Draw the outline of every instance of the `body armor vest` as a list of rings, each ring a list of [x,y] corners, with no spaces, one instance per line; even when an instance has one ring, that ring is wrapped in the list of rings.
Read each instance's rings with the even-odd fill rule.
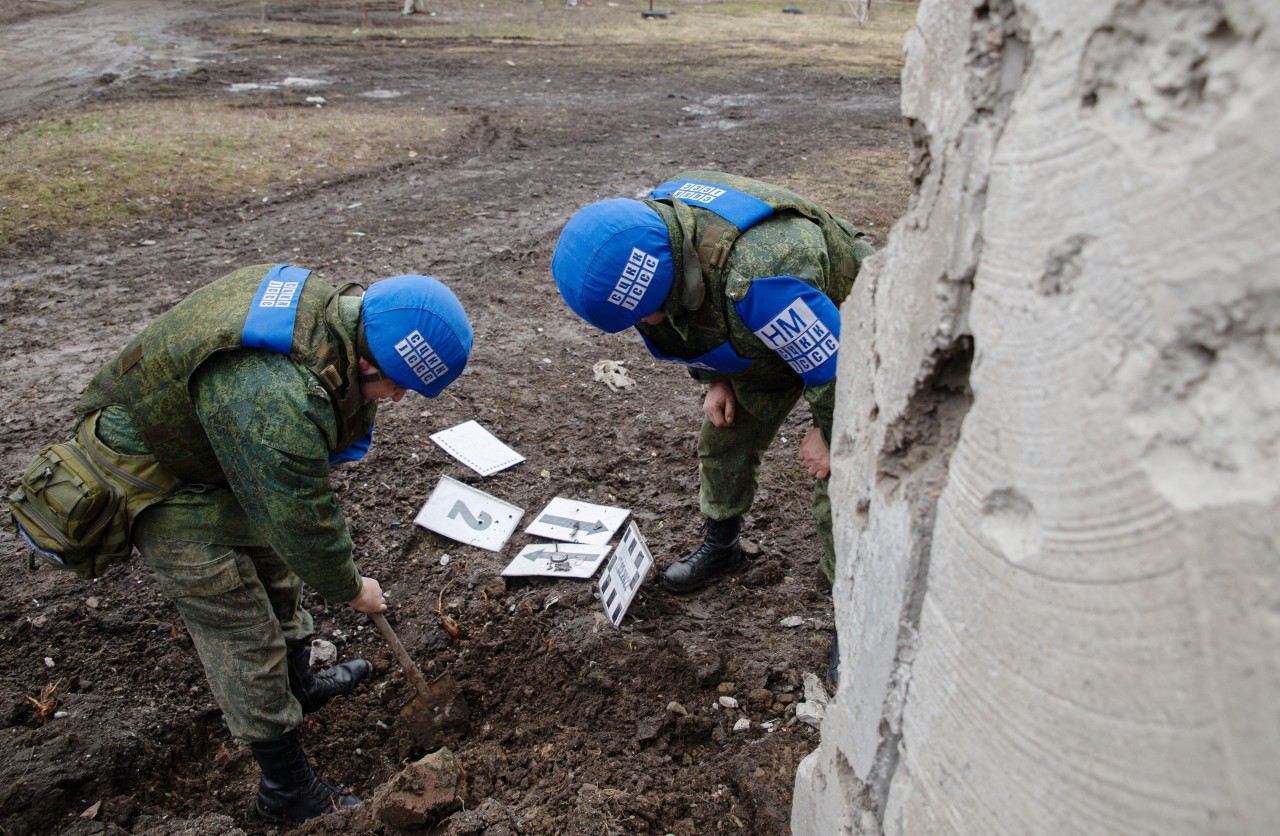
[[[222,483],[222,470],[203,430],[189,391],[190,379],[201,364],[216,352],[254,346],[244,341],[245,322],[268,273],[277,268],[260,265],[239,270],[199,289],[150,324],[94,376],[78,404],[77,413],[84,415],[116,403],[126,409],[143,442],[162,465],[183,482]],[[339,433],[336,450],[344,450],[369,434],[376,406],[365,404],[359,391],[356,334],[340,322],[337,297],[351,294],[360,287],[351,283],[337,289],[313,278],[301,284],[288,357],[311,371],[330,395]],[[258,344],[262,348],[278,351],[282,346]]]
[[[682,239],[682,267],[678,302],[689,314],[689,332],[730,340],[693,359],[665,355],[642,333],[653,357],[729,374],[744,369],[756,360],[777,356],[765,348],[735,345],[728,323],[728,307],[744,300],[751,287],[750,280],[730,282],[725,270],[733,246],[742,233],[777,212],[793,212],[814,222],[822,231],[830,267],[827,286],[819,290],[838,308],[851,290],[863,259],[874,252],[861,231],[793,191],[755,180],[714,171],[697,170],[684,172],[653,190],[649,202],[664,219],[675,218],[672,240]]]

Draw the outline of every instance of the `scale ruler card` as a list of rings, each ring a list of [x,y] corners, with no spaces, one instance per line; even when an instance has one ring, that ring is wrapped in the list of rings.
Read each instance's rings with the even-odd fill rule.
[[[500,551],[515,530],[525,512],[520,508],[447,476],[442,476],[432,494],[414,519],[415,524],[460,542],[493,551]]]
[[[483,476],[488,476],[525,461],[524,457],[493,435],[475,420],[471,420],[431,435],[430,439],[456,459]]]
[[[609,552],[609,545],[602,546],[565,543],[536,543],[525,546],[512,562],[502,572],[502,576],[528,576],[532,575],[581,579],[591,578]]]
[[[577,543],[597,545],[606,545],[626,519],[629,513],[626,509],[592,504],[556,496],[525,529],[530,535]]]
[[[598,585],[603,607],[613,626],[619,626],[625,613],[653,564],[652,554],[633,520],[628,526],[607,564]]]

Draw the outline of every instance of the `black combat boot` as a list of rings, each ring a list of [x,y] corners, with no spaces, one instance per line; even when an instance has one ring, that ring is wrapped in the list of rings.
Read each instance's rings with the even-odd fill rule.
[[[709,520],[704,524],[705,538],[703,544],[693,552],[671,564],[664,574],[664,584],[667,590],[677,593],[689,592],[702,588],[711,578],[736,566],[743,560],[743,554],[739,537],[742,520],[741,516],[722,521]]]
[[[362,659],[351,660],[318,674],[313,673],[310,664],[310,649],[305,644],[288,651],[288,664],[290,689],[301,704],[304,714],[308,714],[319,709],[336,696],[345,696],[351,693],[359,682],[369,675],[371,668],[370,663]]]
[[[362,804],[360,799],[342,792],[323,781],[313,770],[298,740],[297,730],[271,741],[250,743],[250,748],[261,769],[261,775],[256,803],[257,813],[271,821],[299,823],[318,816]]]

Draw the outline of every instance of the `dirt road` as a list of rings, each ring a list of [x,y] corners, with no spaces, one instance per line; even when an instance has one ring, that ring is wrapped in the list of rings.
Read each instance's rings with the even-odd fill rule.
[[[421,271],[454,286],[476,326],[476,353],[459,383],[437,400],[408,399],[380,413],[379,441],[365,462],[334,471],[362,568],[391,592],[395,627],[430,676],[447,671],[461,683],[474,713],[472,732],[453,747],[467,772],[467,807],[440,830],[457,834],[787,833],[794,769],[818,741],[817,731],[794,720],[805,674],[824,672],[833,618],[807,506],[811,484],[794,458],[809,417],[800,407],[772,451],[747,528],[754,559],[745,571],[690,597],[667,596],[651,575],[619,630],[607,622],[589,581],[504,581],[499,572],[530,536],[519,531],[500,555],[455,543],[410,524],[442,474],[463,480],[534,514],[556,495],[630,509],[662,568],[697,541],[699,522],[694,444],[702,393],[678,367],[654,363],[635,339],[591,332],[562,305],[549,278],[548,261],[559,228],[576,208],[599,197],[636,195],[681,169],[707,166],[791,184],[817,180],[809,159],[857,146],[906,150],[895,79],[853,80],[820,61],[763,67],[731,52],[653,57],[642,43],[609,50],[506,38],[404,42],[391,40],[229,38],[226,24],[255,20],[262,4],[112,0],[89,4],[26,1],[14,8],[49,13],[0,21],[0,122],[82,103],[246,96],[245,107],[309,107],[285,78],[317,79],[328,106],[409,108],[464,117],[468,126],[453,148],[347,178],[121,228],[22,242],[0,253],[0,465],[6,493],[33,450],[68,430],[75,398],[97,366],[153,316],[196,287],[242,264],[291,260],[336,283]],[[0,834],[275,833],[250,812],[257,767],[223,727],[182,623],[139,560],[90,585],[46,570],[27,574],[10,531],[0,545],[10,571],[0,611]],[[317,715],[306,731],[308,749],[327,778],[368,797],[420,749],[397,728],[396,713],[414,694],[376,632],[357,613],[311,600],[321,637],[376,663],[372,683]],[[484,481],[429,442],[429,433],[475,418],[528,459]],[[346,23],[354,4],[272,3],[272,14]],[[592,379],[592,366],[601,359],[624,360],[637,386],[619,393]],[[366,808],[342,820],[311,823],[299,833],[381,832]],[[832,208],[864,226],[859,204]],[[440,625],[447,613],[463,630],[456,641]]]

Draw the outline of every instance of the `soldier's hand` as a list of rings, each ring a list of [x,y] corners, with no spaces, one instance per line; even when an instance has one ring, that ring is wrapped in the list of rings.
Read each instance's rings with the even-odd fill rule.
[[[828,478],[830,471],[830,453],[820,428],[815,426],[807,433],[800,446],[799,459],[807,468],[809,475],[819,479]]]
[[[703,408],[704,412],[711,422],[717,427],[732,426],[734,422],[735,402],[732,386],[726,381],[715,381],[709,385],[704,401]]]
[[[369,577],[362,577],[362,587],[356,597],[345,603],[355,610],[364,613],[378,613],[385,612],[387,608],[384,594],[377,579]]]

